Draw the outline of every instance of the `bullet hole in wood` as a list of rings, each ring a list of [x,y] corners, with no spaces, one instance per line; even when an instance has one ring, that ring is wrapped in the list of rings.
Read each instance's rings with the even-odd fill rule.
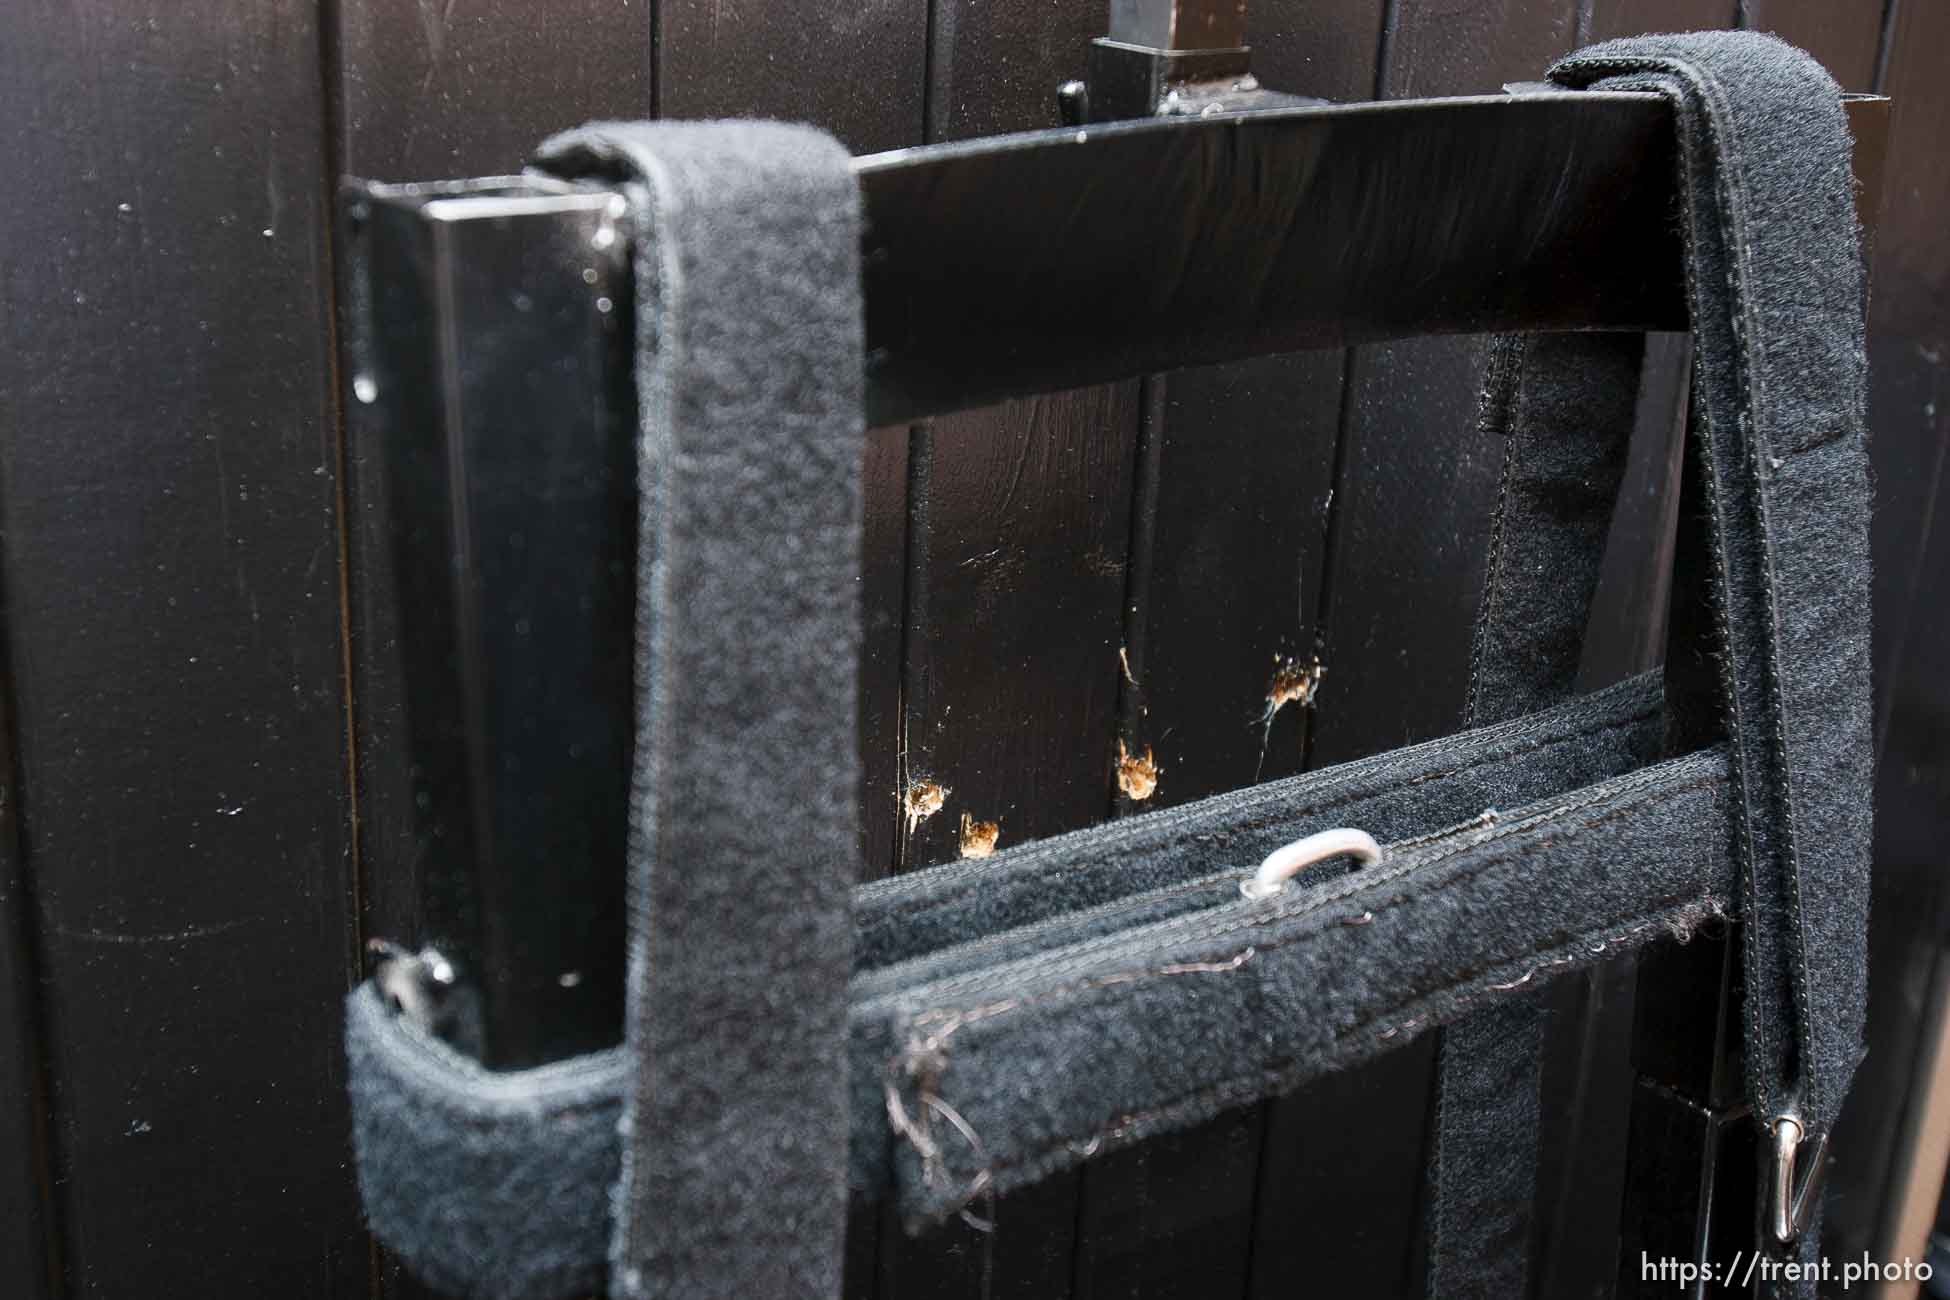
[[[1117,773],[1119,787],[1124,795],[1134,801],[1146,801],[1155,793],[1162,770],[1156,762],[1152,751],[1148,746],[1142,755],[1132,755],[1120,739]]]
[[[935,781],[924,778],[916,778],[909,783],[901,797],[908,833],[912,834],[920,823],[938,813],[943,808],[949,789]]]
[[[999,823],[992,821],[976,821],[968,812],[963,812],[960,819],[959,850],[961,858],[980,858],[988,856],[995,851],[999,839],[1000,829]]]
[[[1259,765],[1255,772],[1255,782],[1262,772],[1273,723],[1279,712],[1289,704],[1311,708],[1326,670],[1316,655],[1305,667],[1294,656],[1282,656],[1276,653],[1273,657],[1274,669],[1266,694],[1264,707],[1259,720],[1262,730],[1262,740]]]
[[[1294,658],[1275,655],[1275,669],[1267,690],[1264,722],[1269,724],[1277,713],[1288,704],[1296,704],[1304,708],[1312,705],[1326,670],[1317,657],[1304,667]]]

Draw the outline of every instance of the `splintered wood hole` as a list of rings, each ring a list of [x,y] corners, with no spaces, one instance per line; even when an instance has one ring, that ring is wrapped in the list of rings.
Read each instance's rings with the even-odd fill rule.
[[[1276,656],[1274,672],[1267,691],[1264,721],[1269,724],[1274,716],[1288,704],[1296,704],[1304,708],[1312,705],[1326,670],[1317,657],[1303,667],[1296,658]]]
[[[1281,710],[1291,703],[1304,709],[1312,706],[1326,669],[1316,655],[1307,666],[1302,666],[1296,657],[1273,655],[1274,671],[1268,686],[1263,710],[1258,721],[1263,732],[1258,766],[1254,778],[1257,783],[1262,772],[1274,720]]]
[[[1141,756],[1131,755],[1124,742],[1120,739],[1117,769],[1118,784],[1123,794],[1134,801],[1146,801],[1155,793],[1162,770],[1157,764],[1151,748],[1147,747]]]
[[[992,821],[975,821],[968,812],[963,812],[960,819],[959,850],[961,858],[979,858],[988,856],[995,851],[1000,833],[999,823]]]
[[[903,791],[902,802],[908,833],[912,834],[920,823],[940,812],[944,805],[949,789],[935,781],[924,778],[914,778]]]

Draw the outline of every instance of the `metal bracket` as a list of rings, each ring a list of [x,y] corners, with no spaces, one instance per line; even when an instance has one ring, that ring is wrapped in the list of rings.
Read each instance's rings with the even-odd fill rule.
[[[1246,0],[1112,0],[1109,35],[1095,40],[1089,52],[1088,80],[1066,82],[1057,89],[1058,111],[1066,125],[1155,117],[1203,116],[1296,107],[1326,102],[1264,89],[1250,72],[1250,48],[1244,42]]]

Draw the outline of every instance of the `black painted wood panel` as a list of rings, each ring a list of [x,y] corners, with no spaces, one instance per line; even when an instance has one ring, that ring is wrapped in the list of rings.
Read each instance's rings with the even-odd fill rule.
[[[1846,91],[1867,91],[1875,84],[1886,0],[1740,0],[1739,26],[1775,34],[1815,56]]]
[[[370,1269],[347,1153],[339,1003],[354,965],[337,566],[336,451],[327,324],[325,116],[316,7],[306,0],[201,0],[191,3],[11,7],[0,43],[0,96],[18,177],[0,203],[0,491],[21,846],[34,901],[54,1127],[54,1178],[64,1295],[365,1295]]]
[[[676,118],[759,117],[808,122],[833,133],[856,154],[909,146],[919,139],[920,106],[926,67],[928,0],[858,0],[854,3],[801,6],[727,4],[720,0],[661,0],[657,7],[658,110],[661,116]]]
[[[0,1276],[26,1300],[42,1300],[59,1292],[61,1255],[55,1232],[48,1101],[45,1083],[35,916],[22,857],[11,676],[0,660],[0,1153],[6,1160],[5,1174],[0,1174],[0,1260],[11,1261]]]
[[[908,643],[907,588],[910,567],[908,503],[911,445],[919,435],[906,426],[888,426],[868,430],[864,488],[862,597],[863,637],[860,692],[862,762],[861,815],[861,879],[877,879],[897,871],[905,827],[903,770],[904,698],[903,655]]]
[[[1903,1169],[1902,1144],[1916,1121],[1910,1091],[1929,1009],[1929,986],[1950,911],[1943,826],[1950,813],[1950,692],[1946,691],[1944,648],[1950,641],[1950,528],[1942,515],[1950,428],[1950,278],[1945,265],[1943,213],[1950,204],[1950,167],[1942,148],[1950,129],[1950,94],[1936,53],[1950,46],[1950,10],[1924,0],[1899,0],[1882,90],[1894,99],[1887,172],[1874,251],[1869,317],[1871,455],[1875,477],[1873,646],[1877,693],[1877,792],[1867,1057],[1836,1132],[1837,1163],[1830,1194],[1830,1232],[1837,1249],[1884,1251],[1884,1219],[1893,1209],[1885,1176]]]
[[[1586,0],[1580,18],[1580,41],[1595,41],[1655,32],[1689,31],[1727,28],[1736,25],[1737,0]]]
[[[535,6],[444,0],[405,5],[377,0],[339,0],[325,10],[335,13],[339,167],[367,179],[405,181],[515,172],[544,135],[599,117],[640,117],[651,111],[650,43],[653,5],[646,0],[568,0]]]
[[[940,419],[919,433],[911,455],[909,618],[904,685],[903,790],[938,790],[939,808],[900,827],[902,863],[911,870],[961,855],[964,823],[993,823],[1004,844],[1035,839],[1100,820],[1106,815],[1119,676],[1120,605],[1124,596],[1135,386],[1127,384],[1035,399]],[[894,1294],[1060,1294],[1068,1288],[1077,1178],[1073,1173],[974,1210],[994,1223],[986,1232],[959,1221],[917,1241],[898,1242]]]

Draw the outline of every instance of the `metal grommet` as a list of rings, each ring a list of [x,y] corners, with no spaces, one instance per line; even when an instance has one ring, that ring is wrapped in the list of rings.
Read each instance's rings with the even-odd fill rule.
[[[1253,875],[1240,883],[1240,891],[1244,897],[1257,901],[1280,893],[1292,877],[1306,867],[1335,856],[1348,855],[1355,857],[1362,866],[1372,865],[1382,860],[1383,852],[1379,844],[1367,832],[1350,828],[1336,828],[1311,835],[1277,849],[1266,857]]]

